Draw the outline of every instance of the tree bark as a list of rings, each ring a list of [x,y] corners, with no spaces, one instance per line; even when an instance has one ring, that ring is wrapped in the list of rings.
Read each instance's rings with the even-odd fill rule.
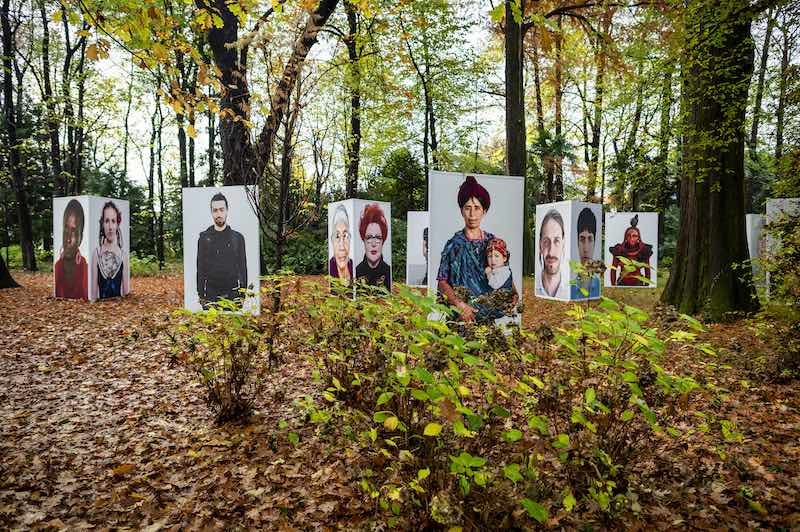
[[[751,14],[734,14],[736,10],[723,8],[709,0],[689,0],[684,19],[686,23],[683,62],[682,98],[686,111],[682,117],[684,133],[683,174],[680,198],[680,224],[674,267],[662,296],[663,301],[677,306],[681,312],[692,313],[703,312],[709,319],[722,320],[732,312],[754,310],[758,305],[749,268],[740,267],[748,260],[744,214],[744,176],[745,120],[748,84],[753,72],[754,49],[750,36]],[[707,36],[708,27],[716,28],[712,39]]]
[[[671,133],[670,124],[670,112],[672,104],[672,83],[673,67],[668,63],[665,67],[664,77],[662,81],[660,99],[660,111],[659,130],[657,162],[659,179],[658,180],[656,202],[656,210],[659,214],[658,223],[658,234],[659,244],[663,243],[665,231],[665,214],[669,198],[673,191],[669,181],[669,175],[668,158]]]
[[[222,19],[222,27],[214,27],[208,31],[207,40],[212,51],[214,62],[221,72],[220,119],[219,129],[223,160],[223,181],[224,185],[251,184],[256,182],[255,165],[255,156],[248,127],[245,122],[249,119],[250,103],[250,96],[247,79],[247,54],[245,50],[240,54],[233,44],[238,40],[239,18],[231,12],[225,0],[196,0],[197,6],[217,15]]]
[[[208,186],[216,186],[217,180],[216,146],[216,135],[217,131],[216,114],[209,109],[207,113],[208,129],[208,146],[207,150],[208,166]]]
[[[602,29],[597,38],[595,61],[596,72],[595,79],[595,95],[593,107],[594,114],[592,122],[592,133],[587,180],[586,200],[591,201],[596,194],[597,176],[600,148],[602,121],[603,103],[605,88],[605,74],[607,59],[607,43],[610,38],[609,32],[613,16],[612,8],[605,8],[601,18]]]
[[[765,80],[771,37],[775,21],[772,15],[772,8],[767,13],[767,23],[766,32],[760,58],[760,64],[753,107],[751,128],[748,149],[750,157],[753,161],[757,161],[758,137]],[[751,176],[748,173],[745,177],[745,211],[749,213],[753,211],[753,185]]]
[[[158,255],[156,234],[155,227],[155,170],[156,156],[157,118],[159,113],[158,108],[160,105],[160,96],[156,93],[156,108],[151,116],[151,132],[149,146],[149,171],[147,177],[147,184],[148,188],[147,203],[148,210],[147,225],[149,237],[149,241],[151,246],[150,251],[154,256]]]
[[[15,196],[20,236],[20,244],[24,268],[33,271],[37,269],[33,240],[32,221],[20,158],[14,95],[14,72],[12,60],[14,53],[14,35],[11,27],[10,0],[3,0],[0,16],[0,26],[2,26],[3,66],[3,89],[4,119],[9,153],[8,158],[8,164]]]
[[[44,0],[40,0],[40,13],[43,33],[42,40],[42,58],[43,96],[47,114],[47,127],[50,144],[50,163],[54,188],[54,196],[66,196],[66,184],[62,170],[59,123],[56,113],[56,106],[52,88],[50,58],[49,18],[46,12]]]
[[[20,286],[14,279],[11,274],[1,254],[0,255],[0,289],[13,288]]]
[[[163,150],[162,136],[163,124],[163,116],[158,96],[156,102],[157,103],[158,125],[156,130],[157,156],[157,170],[159,189],[159,211],[157,219],[158,231],[156,242],[157,257],[160,269],[164,267],[165,261],[164,238],[164,215],[166,207],[166,197],[163,176],[163,162],[162,158]]]
[[[346,148],[346,198],[355,198],[358,190],[358,180],[360,157],[361,135],[361,83],[360,52],[358,44],[358,35],[359,31],[358,16],[354,5],[347,0],[344,5],[348,23],[348,33],[345,42],[348,53],[348,60],[349,72],[348,87],[350,94],[350,128]]]
[[[527,161],[524,95],[524,76],[523,35],[521,21],[515,20],[512,8],[512,0],[506,0],[505,9],[505,81],[506,103],[505,108],[506,130],[506,170],[509,176],[521,176],[523,180],[523,242],[532,242],[529,206],[529,190],[526,165]],[[533,272],[534,262],[532,245],[523,246],[523,274],[527,275]]]
[[[787,79],[789,75],[789,52],[791,43],[790,34],[791,29],[787,27],[782,28],[783,36],[783,46],[781,59],[779,83],[779,93],[778,104],[776,112],[776,124],[775,128],[776,132],[775,155],[775,159],[780,159],[783,155],[783,140],[785,124],[785,113],[787,94]]]
[[[557,31],[555,37],[555,57],[554,66],[555,94],[554,101],[555,141],[562,145],[562,102],[563,94],[562,71],[563,67],[562,42],[563,35],[562,31],[563,27],[562,16],[557,16]],[[563,173],[563,156],[559,153],[555,159],[555,177],[554,196],[553,201],[560,201],[564,199]]]

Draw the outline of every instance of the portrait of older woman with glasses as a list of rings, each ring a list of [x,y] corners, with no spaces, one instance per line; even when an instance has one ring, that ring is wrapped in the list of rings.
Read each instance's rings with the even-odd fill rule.
[[[365,254],[363,259],[356,269],[356,279],[365,281],[367,285],[376,286],[383,285],[387,290],[391,290],[391,266],[384,261],[383,254],[383,246],[388,236],[388,224],[381,207],[376,203],[366,205],[360,218],[359,233],[364,244]]]
[[[332,228],[330,238],[332,253],[329,263],[329,274],[333,277],[338,278],[348,284],[352,283],[353,277],[353,261],[349,258],[351,238],[349,215],[344,205],[338,205],[334,212],[331,226]]]

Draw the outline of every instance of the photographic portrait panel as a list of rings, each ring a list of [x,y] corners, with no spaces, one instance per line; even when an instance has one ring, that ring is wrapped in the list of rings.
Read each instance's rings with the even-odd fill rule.
[[[126,296],[130,291],[130,235],[129,202],[125,200],[105,197],[89,196],[91,219],[88,230],[90,245],[90,257],[89,262],[92,279],[89,288],[89,297],[91,301]]]
[[[328,204],[328,229],[327,274],[351,285],[354,276],[353,249],[355,237],[353,215],[353,200],[336,201]]]
[[[535,296],[540,298],[566,301],[570,301],[570,288],[571,270],[569,262],[571,256],[572,242],[574,238],[572,229],[571,204],[570,200],[536,205],[536,222],[533,246],[535,262]]]
[[[516,303],[522,300],[523,280],[522,274],[523,246],[523,181],[521,177],[430,171],[429,188],[429,227],[428,294],[434,296],[438,293],[440,280],[446,283],[445,290],[452,290],[458,302],[466,304],[467,310],[476,321],[493,321],[497,324],[520,323],[522,318],[516,311]],[[481,236],[475,239],[468,238],[468,233]],[[463,309],[453,309],[454,313],[459,312],[463,318]]]
[[[255,292],[241,302],[242,311],[254,314],[260,313],[260,243],[259,222],[255,206],[258,200],[258,188],[251,186],[226,186],[183,188],[184,302],[185,308],[191,311],[200,311],[221,299],[239,299],[243,297],[241,288]]]
[[[391,204],[387,202],[358,199],[353,199],[353,211],[355,215],[353,219],[353,237],[352,248],[355,278],[374,286],[381,286],[391,291],[392,277],[391,212]]]
[[[593,271],[597,265],[603,261],[602,246],[602,225],[603,219],[602,208],[600,204],[573,201],[570,206],[571,214],[571,227],[573,231],[571,235],[570,261],[581,264],[586,273],[580,272],[571,267],[570,284],[570,299],[574,301],[597,299],[601,296],[601,276]]]
[[[89,285],[93,278],[89,263],[91,250],[90,235],[90,228],[94,226],[90,210],[89,196],[53,198],[53,248],[54,254],[53,277],[53,296],[59,298],[89,300]]]
[[[604,252],[606,269],[605,276],[605,286],[621,288],[655,288],[657,284],[658,252],[658,212],[614,212],[606,214],[606,227]],[[626,270],[624,264],[625,260],[634,261],[641,266]],[[640,278],[648,278],[650,282],[645,282]]]
[[[427,286],[429,216],[428,211],[408,211],[407,216],[407,236],[406,279],[406,285],[422,287]]]

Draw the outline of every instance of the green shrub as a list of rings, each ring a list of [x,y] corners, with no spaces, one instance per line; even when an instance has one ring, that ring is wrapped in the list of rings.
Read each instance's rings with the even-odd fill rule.
[[[690,394],[699,387],[692,379],[669,374],[660,364],[665,347],[656,330],[643,326],[647,316],[637,309],[604,298],[597,308],[574,307],[571,326],[555,331],[544,328],[534,334],[519,332],[507,337],[493,328],[468,327],[463,338],[444,323],[428,321],[429,312],[443,309],[428,299],[401,287],[400,295],[377,299],[315,296],[315,305],[308,310],[312,329],[313,361],[317,364],[321,403],[307,397],[302,406],[322,431],[332,431],[345,420],[351,437],[373,464],[363,472],[361,487],[386,514],[389,526],[420,527],[473,522],[480,528],[531,527],[561,506],[569,511],[578,506],[610,516],[637,501],[626,479],[635,461],[651,449],[647,435],[654,432],[677,438],[683,435],[674,422],[684,414]],[[693,342],[701,326],[693,319],[684,316],[692,331],[674,331],[668,341]],[[508,511],[509,500],[516,500],[522,513]]]

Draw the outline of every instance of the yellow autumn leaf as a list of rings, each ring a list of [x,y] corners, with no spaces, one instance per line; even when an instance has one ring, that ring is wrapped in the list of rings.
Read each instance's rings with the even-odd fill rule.
[[[86,56],[91,60],[95,60],[95,62],[98,58],[98,54],[97,45],[93,43],[93,44],[88,45],[86,49]]]

